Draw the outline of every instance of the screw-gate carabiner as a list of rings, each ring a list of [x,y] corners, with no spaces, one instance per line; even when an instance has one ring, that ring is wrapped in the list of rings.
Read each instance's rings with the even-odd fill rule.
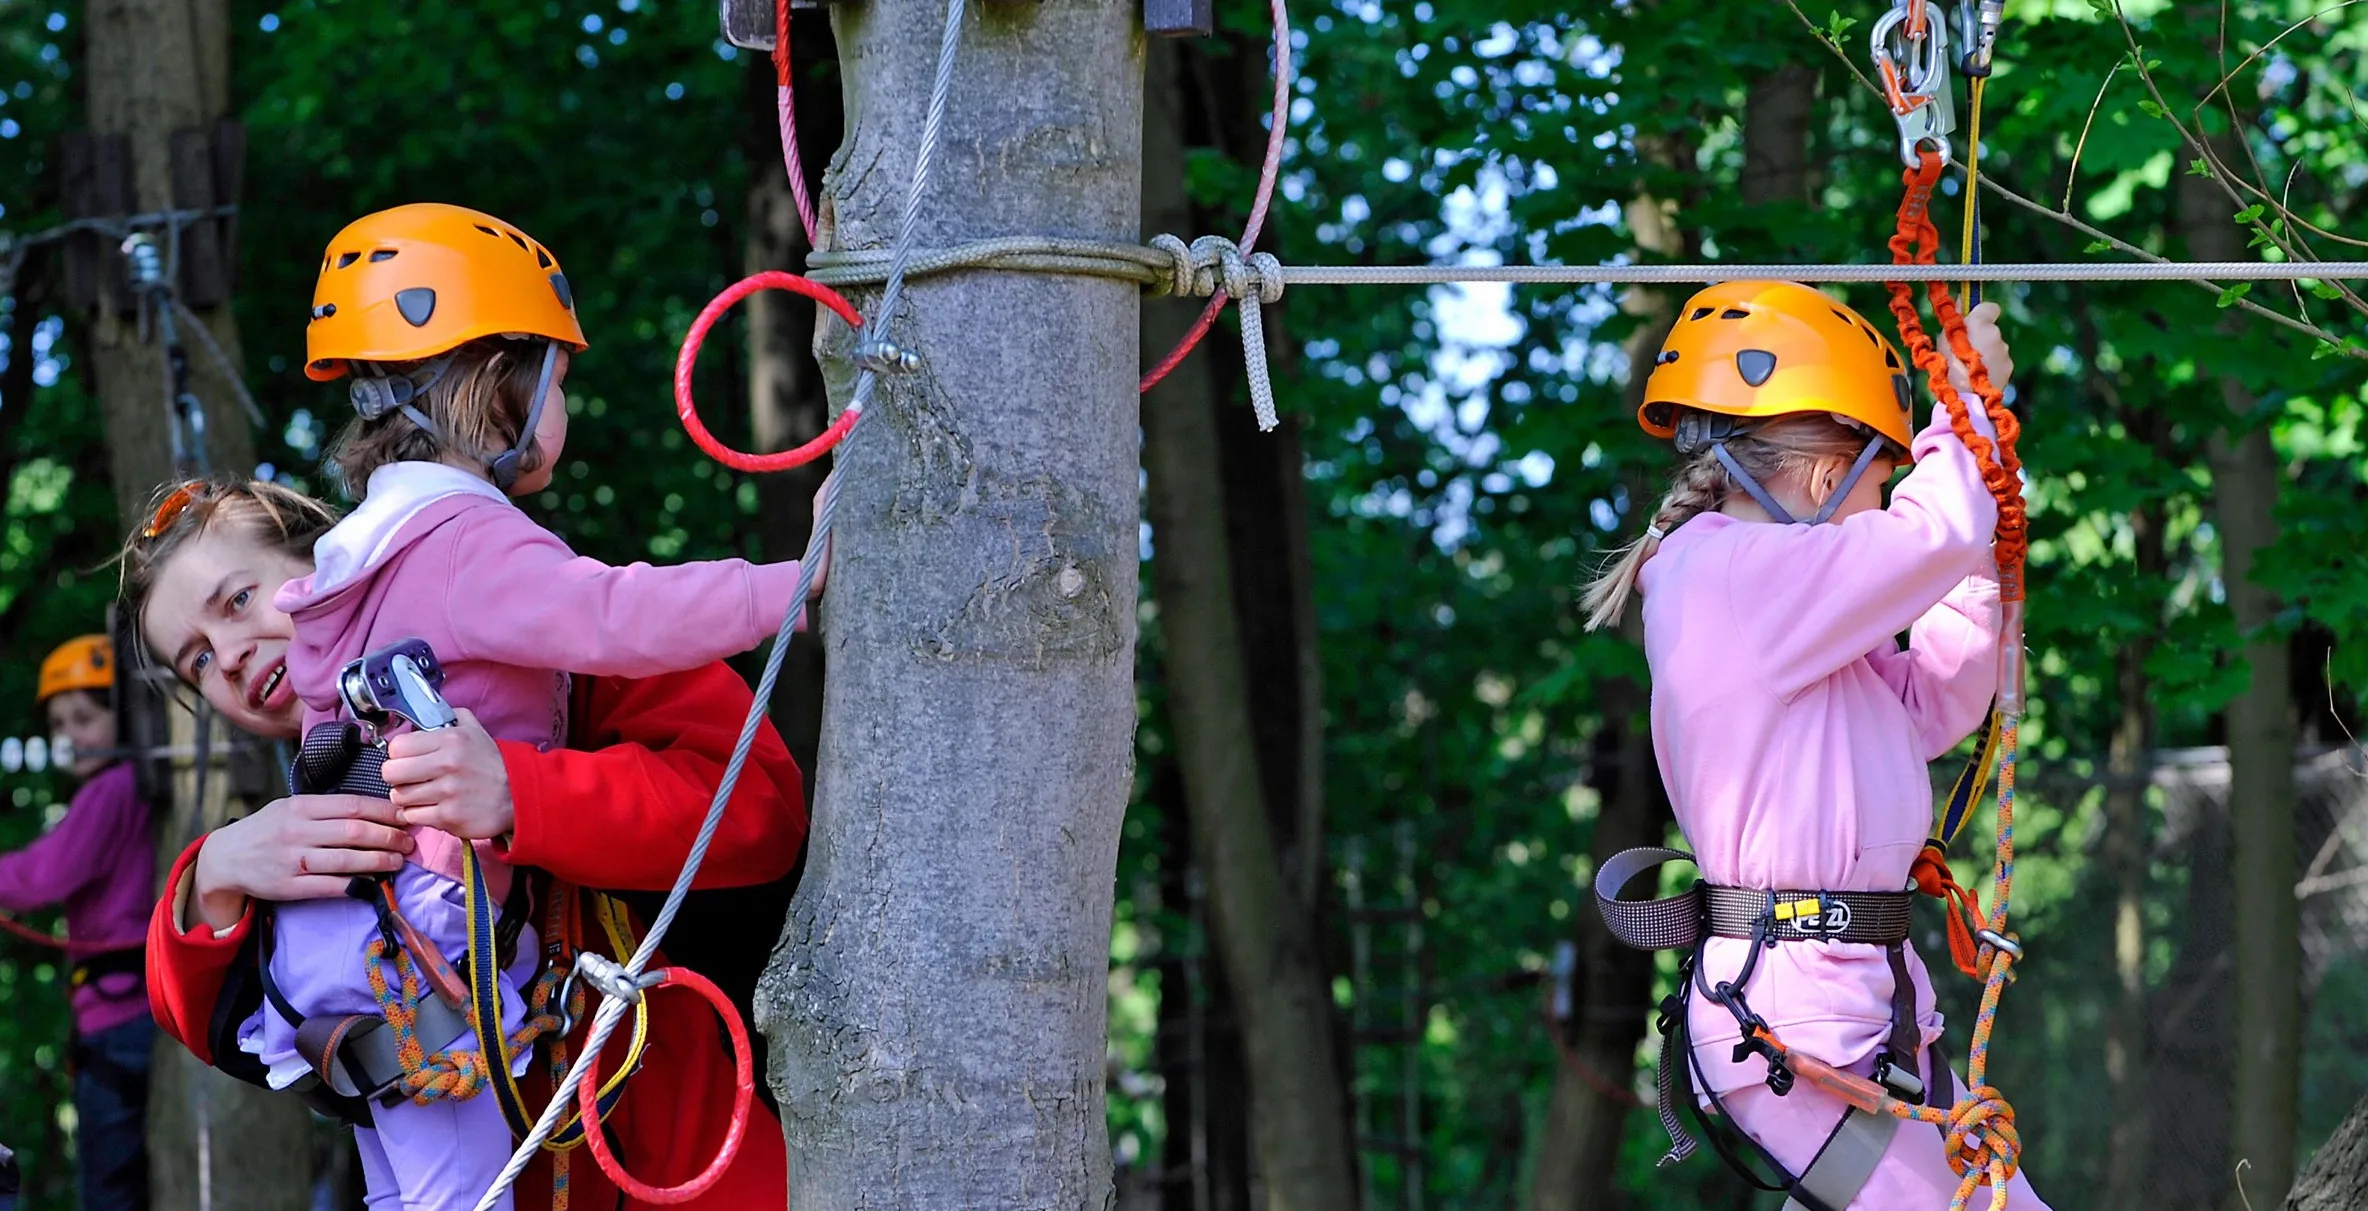
[[[2004,0],[1965,0],[1959,9],[1960,21],[1959,37],[1965,49],[1959,64],[1960,72],[1970,79],[1987,78],[1992,72],[1994,48],[2002,21]]]
[[[1920,0],[1900,0],[1870,30],[1870,52],[1884,84],[1887,100],[1899,127],[1902,162],[1910,168],[1919,165],[1921,151],[1928,146],[1946,160],[1951,153],[1949,135],[1955,128],[1947,49],[1947,24],[1945,20],[1918,21],[1910,6],[1921,9]]]

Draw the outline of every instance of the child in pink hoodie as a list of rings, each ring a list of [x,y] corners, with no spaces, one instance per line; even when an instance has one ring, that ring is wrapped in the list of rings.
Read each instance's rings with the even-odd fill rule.
[[[1979,727],[1996,687],[2001,606],[1990,547],[1997,511],[1970,454],[1936,406],[1929,426],[1910,435],[1906,367],[1872,325],[1821,293],[1793,283],[1745,282],[1712,287],[1688,303],[1655,363],[1642,419],[1649,432],[1676,437],[1682,461],[1643,538],[1589,590],[1590,627],[1616,623],[1632,590],[1642,595],[1656,759],[1705,884],[1763,898],[1771,892],[1901,893],[1933,820],[1928,764]],[[1865,1077],[1886,1057],[1952,1101],[1955,1079],[1930,1063],[1943,1027],[1925,967],[1910,946],[1791,937],[1764,945],[1730,933],[1704,941],[1685,1021],[1692,1055],[1668,1054],[1663,1063],[1688,1064],[1699,1095],[1790,1176],[1809,1169],[1849,1109],[1837,1096],[1802,1083],[1779,1096],[1763,1056],[1738,1053],[1739,1013],[1705,993],[1728,981],[1786,1047]],[[1941,1211],[1959,1186],[1935,1127],[1913,1121],[1899,1126],[1854,1192],[1846,1188],[1830,1210]],[[1972,314],[1969,329],[1995,383],[2011,371],[1990,304]],[[1888,1056],[1899,976],[1912,983],[1914,1056]],[[2020,1175],[2008,1185],[2011,1208],[2045,1211]],[[1915,466],[1883,502],[1883,483],[1907,459]]]
[[[800,566],[725,560],[668,567],[612,567],[575,554],[509,499],[545,489],[563,452],[569,416],[561,390],[570,348],[584,347],[564,279],[548,253],[497,219],[452,207],[412,206],[363,218],[338,237],[325,260],[308,344],[314,378],[352,371],[357,421],[340,441],[335,464],[360,506],[317,541],[314,574],[287,582],[274,599],[296,625],[283,677],[249,674],[265,704],[288,692],[302,700],[305,729],[343,717],[337,678],[346,663],[401,639],[426,640],[445,671],[444,697],[495,739],[561,746],[567,733],[568,674],[644,677],[700,666],[761,644],[789,614]],[[513,1144],[496,1099],[478,1096],[373,1107],[374,1129],[359,1132],[371,1207],[470,1208],[493,1183]],[[344,897],[278,906],[270,974],[300,1017],[378,1013],[364,951],[381,927],[370,904]],[[415,852],[392,882],[397,909],[457,966],[466,953],[467,922],[460,876],[463,841],[436,829],[414,828]],[[249,1020],[241,1038],[283,1088],[310,1070],[288,1015],[267,1005]],[[504,1034],[518,1029],[541,954],[529,928],[500,982]],[[426,1050],[496,1044],[463,1037],[421,1040]],[[496,860],[487,867],[498,903],[508,871]],[[492,840],[477,838],[480,856],[498,859]]]

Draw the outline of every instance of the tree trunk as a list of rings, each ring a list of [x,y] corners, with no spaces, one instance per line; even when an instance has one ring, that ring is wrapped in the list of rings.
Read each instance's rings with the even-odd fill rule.
[[[979,1206],[1096,1209],[1113,1195],[1103,1107],[1108,955],[1118,830],[1131,787],[1139,507],[1135,378],[1138,293],[1124,283],[1048,274],[963,273],[914,282],[897,317],[896,339],[927,359],[921,370],[887,379],[870,418],[838,457],[845,479],[829,601],[830,666],[808,868],[758,999],[790,1150],[790,1205],[820,1208]],[[1131,240],[1139,218],[1142,50],[1134,7],[1107,1],[1047,0],[1040,5],[971,9],[918,238],[924,248],[1027,232]],[[937,5],[880,4],[837,7],[849,140],[830,174],[825,240],[836,248],[886,248],[901,225],[942,30]],[[835,399],[852,385],[851,334],[833,321],[816,336]]]
[[[2230,419],[2210,441],[2218,536],[2222,550],[2221,582],[2242,643],[2250,680],[2225,710],[2231,769],[2229,808],[2234,860],[2234,1155],[2251,1163],[2243,1179],[2257,1206],[2281,1202],[2293,1171],[2299,1097],[2300,959],[2293,776],[2290,645],[2275,629],[2280,600],[2252,578],[2254,559],[2277,541],[2275,507],[2284,478],[2267,426],[2254,415],[2257,401],[2239,379],[2230,376],[2219,383]],[[2244,256],[2244,238],[2227,195],[2207,178],[2182,176],[2178,198],[2189,251],[2194,259],[2230,259]],[[2242,149],[2231,144],[2227,150],[2241,162]]]
[[[2104,1058],[2115,1111],[2111,1121],[2105,1208],[2109,1211],[2140,1211],[2148,1205],[2150,1139],[2146,1071],[2149,1055],[2145,909],[2152,852],[2146,795],[2154,745],[2155,718],[2145,665],[2154,646],[2154,631],[2142,628],[2116,652],[2116,671],[2121,713],[2110,742],[2105,810],[2104,863],[2115,892],[2114,969],[2119,995],[2108,1015]],[[2154,584],[2166,567],[2161,506],[2143,505],[2131,515],[2140,582]]]
[[[1272,806],[1278,795],[1297,796],[1305,778],[1298,763],[1259,760],[1279,747],[1296,752],[1302,742],[1286,711],[1254,701],[1246,656],[1252,638],[1297,653],[1292,640],[1249,634],[1237,609],[1237,566],[1228,533],[1227,468],[1219,426],[1247,420],[1220,406],[1207,358],[1181,367],[1143,409],[1143,444],[1171,719],[1192,825],[1194,859],[1206,883],[1214,943],[1240,1032],[1250,1085],[1249,1121],[1268,1207],[1303,1211],[1356,1206],[1355,1164],[1341,1093],[1330,993],[1317,932],[1279,840],[1297,829],[1278,826]],[[1191,230],[1181,177],[1181,114],[1153,124],[1150,138],[1173,142],[1145,158],[1160,171],[1146,191],[1145,229]],[[1190,317],[1181,308],[1164,308],[1146,318],[1142,345],[1146,362],[1166,351]],[[1297,608],[1287,592],[1254,615],[1278,622],[1286,637]],[[1240,519],[1269,527],[1290,524],[1272,514],[1254,520],[1244,505]],[[1170,84],[1156,90],[1161,102],[1189,94]],[[1169,63],[1161,63],[1162,84],[1178,78]]]
[[[2353,1211],[2368,1204],[2368,1098],[2362,1099],[2319,1151],[2296,1181],[2284,1204],[2286,1211]]]
[[[176,206],[169,147],[174,132],[212,128],[227,112],[228,44],[226,0],[92,0],[86,20],[87,114],[93,134],[126,136],[130,141],[134,208],[154,213]],[[103,298],[91,342],[95,383],[105,421],[116,493],[127,528],[154,490],[177,474],[171,454],[164,351],[141,325]],[[207,463],[237,474],[255,466],[252,436],[235,390],[206,355],[196,334],[187,335],[192,388],[205,404]],[[219,346],[233,358],[238,356],[237,331],[229,307],[215,307],[202,317]]]
[[[1252,680],[1247,704],[1267,819],[1297,912],[1320,945],[1325,870],[1321,677],[1314,628],[1307,518],[1296,423],[1271,434],[1259,433],[1239,417],[1240,356],[1232,342],[1209,339],[1158,391],[1159,406],[1207,406],[1215,421],[1226,550],[1233,573],[1232,606],[1240,628],[1242,665],[1270,674]],[[1144,231],[1214,230],[1230,219],[1190,203],[1181,174],[1188,147],[1214,146],[1240,162],[1257,156],[1264,136],[1240,69],[1259,62],[1255,46],[1234,34],[1235,55],[1215,58],[1188,41],[1155,40],[1147,57]],[[1256,1171],[1249,1116],[1220,1111],[1250,1104],[1242,1024],[1223,965],[1196,959],[1191,983],[1174,985],[1194,1002],[1174,1007],[1194,1045],[1173,1049],[1178,1079],[1200,1092],[1195,1119],[1177,1161],[1192,1165],[1193,1184],[1177,1193],[1208,1200],[1204,1211],[1248,1207]],[[1192,859],[1189,805],[1179,770],[1167,804],[1176,812],[1179,894],[1184,882],[1199,881],[1199,893],[1189,897],[1196,923],[1210,925],[1204,874]],[[1183,330],[1192,305],[1181,300],[1162,305],[1145,319],[1144,361],[1163,355]],[[1346,1035],[1334,1034],[1337,1072],[1347,1072]],[[1270,344],[1280,332],[1279,316],[1271,316]],[[1169,403],[1190,394],[1191,405]]]
[[[1744,163],[1739,185],[1746,205],[1759,206],[1774,202],[1809,203],[1810,195],[1809,130],[1815,118],[1816,70],[1806,63],[1790,63],[1755,79],[1748,88],[1744,130]]]
[[[1557,1041],[1560,1058],[1542,1147],[1537,1157],[1528,1206],[1531,1211],[1590,1211],[1615,1205],[1618,1154],[1634,1101],[1623,1095],[1632,1086],[1636,1049],[1651,1011],[1653,960],[1651,954],[1623,945],[1602,923],[1591,894],[1582,892],[1570,1039]],[[1603,723],[1594,746],[1590,781],[1600,797],[1590,852],[1596,870],[1621,850],[1660,843],[1670,814],[1646,723],[1648,700],[1643,687],[1622,678],[1603,687],[1601,706]],[[1641,642],[1641,623],[1632,613],[1624,630],[1630,640]]]
[[[94,135],[127,137],[131,154],[133,208],[154,213],[188,203],[175,196],[170,152],[174,132],[211,129],[228,110],[229,36],[226,0],[92,0],[86,15],[87,121]],[[150,1094],[148,1132],[154,1205],[161,1210],[225,1208],[296,1211],[310,1205],[313,1175],[308,1149],[289,1146],[312,1135],[310,1115],[297,1100],[244,1085],[201,1066],[178,1044],[160,1039]],[[173,462],[166,361],[153,319],[146,329],[102,296],[89,342],[93,384],[104,418],[113,484],[123,525],[128,532],[151,494],[181,471]],[[204,402],[206,464],[239,474],[255,466],[252,436],[235,390],[206,355],[197,333],[185,333],[192,391]],[[161,827],[160,846],[176,856],[181,843],[220,821],[225,775],[210,771],[211,804],[181,794]],[[227,306],[201,314],[207,329],[228,357],[239,357],[236,326]],[[174,723],[176,741],[194,739],[193,723],[185,715]],[[217,735],[215,752],[228,745]]]

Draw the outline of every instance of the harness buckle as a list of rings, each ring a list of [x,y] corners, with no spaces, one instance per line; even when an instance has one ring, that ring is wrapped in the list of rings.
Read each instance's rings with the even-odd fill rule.
[[[1773,907],[1773,919],[1778,922],[1788,923],[1798,932],[1812,936],[1822,941],[1831,941],[1845,934],[1853,923],[1853,912],[1849,904],[1821,890],[1814,896],[1778,901]]]
[[[1766,1082],[1773,1093],[1779,1097],[1788,1095],[1795,1083],[1795,1074],[1784,1062],[1783,1053],[1772,1043],[1766,1022],[1755,1014],[1745,1020],[1745,1032],[1732,1053],[1733,1061],[1740,1064],[1755,1054],[1764,1057],[1768,1066]]]
[[[1902,1101],[1919,1105],[1924,1097],[1926,1087],[1923,1081],[1912,1069],[1899,1063],[1889,1048],[1879,1051],[1873,1073],[1874,1078]]]

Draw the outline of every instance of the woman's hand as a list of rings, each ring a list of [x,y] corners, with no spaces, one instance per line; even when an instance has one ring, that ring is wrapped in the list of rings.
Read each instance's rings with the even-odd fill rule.
[[[506,765],[498,745],[470,710],[459,708],[456,724],[432,731],[403,733],[387,741],[388,758],[381,771],[403,825],[433,827],[466,840],[495,839],[515,831],[515,813]]]
[[[2009,348],[1997,325],[2001,312],[1997,302],[1985,301],[1966,314],[1966,327],[1969,340],[1984,366],[1991,384],[2003,392],[2012,378],[2013,364]],[[1971,406],[1975,400],[1969,375],[1944,335],[1937,343],[1946,358],[1950,383]]]
[[[402,828],[394,806],[386,801],[351,795],[300,795],[274,801],[250,815],[215,830],[205,838],[191,871],[191,892],[199,917],[218,931],[236,925],[251,899],[294,901],[342,896],[352,875],[396,872],[414,845]]]

